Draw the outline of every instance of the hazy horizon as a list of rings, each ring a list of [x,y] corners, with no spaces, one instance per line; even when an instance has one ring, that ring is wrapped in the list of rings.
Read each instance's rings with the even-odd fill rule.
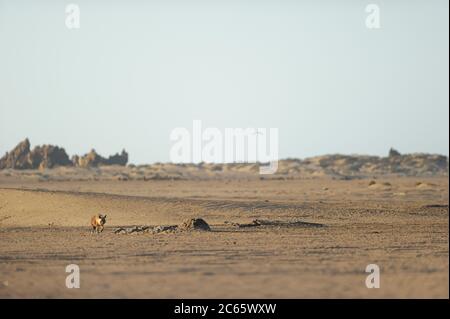
[[[170,133],[176,127],[192,128],[192,120],[202,120],[204,127],[231,128],[262,127],[279,129],[279,158],[302,158],[327,154],[354,154],[387,156],[390,146],[403,153],[420,153],[449,154],[448,41],[448,1],[366,1],[349,0],[340,2],[288,1],[193,1],[188,5],[180,1],[132,1],[126,2],[52,1],[0,0],[0,157],[28,136],[31,145],[51,144],[63,147],[70,156],[85,154],[93,148],[104,157],[126,149],[130,156],[130,163],[140,164],[169,161]],[[65,27],[65,6],[71,2],[80,5],[81,29],[71,30]],[[381,29],[367,29],[365,6],[370,3],[379,4]]]

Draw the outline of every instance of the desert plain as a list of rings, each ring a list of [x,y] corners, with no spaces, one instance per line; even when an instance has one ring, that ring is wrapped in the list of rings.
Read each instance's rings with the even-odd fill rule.
[[[362,178],[344,178],[322,174],[318,176],[263,178],[257,174],[229,175],[195,178],[195,174],[183,179],[165,178],[128,178],[141,168],[112,166],[103,168],[81,169],[64,167],[45,170],[0,170],[0,298],[449,298],[449,254],[448,175],[416,176],[382,175]],[[114,233],[119,227],[177,225],[189,218],[202,218],[210,225],[211,231],[137,232],[128,234]],[[80,267],[80,289],[66,288],[66,267],[71,263]],[[367,289],[365,267],[376,263],[380,269],[380,288]],[[93,235],[89,226],[90,217],[98,213],[106,213],[108,217],[104,232]],[[251,226],[254,220],[274,221],[274,224]]]

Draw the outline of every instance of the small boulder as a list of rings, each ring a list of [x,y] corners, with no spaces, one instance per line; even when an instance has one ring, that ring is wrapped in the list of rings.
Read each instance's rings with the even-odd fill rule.
[[[206,221],[201,218],[191,218],[193,219],[188,219],[183,222],[178,228],[181,230],[194,230],[207,231],[211,231],[210,227]]]

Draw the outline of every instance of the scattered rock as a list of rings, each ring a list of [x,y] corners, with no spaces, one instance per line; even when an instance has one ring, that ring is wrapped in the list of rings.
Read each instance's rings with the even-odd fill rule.
[[[141,226],[119,227],[114,229],[112,233],[119,234],[130,234],[149,233],[153,234],[164,233],[169,233],[185,231],[211,231],[211,229],[207,222],[201,218],[186,219],[181,225],[157,226]],[[268,220],[256,219],[249,223],[236,223],[227,221],[223,223],[239,228],[258,227],[325,227],[326,225],[318,223],[314,223],[301,221],[296,221]]]
[[[299,221],[291,221],[269,220],[264,220],[256,219],[249,223],[244,224],[234,223],[229,223],[235,226],[240,228],[253,227],[266,226],[287,227],[322,227],[326,226],[324,224],[314,223]]]
[[[124,234],[128,233],[126,228],[122,227],[120,227],[115,229],[114,228],[113,233],[118,234]]]
[[[193,219],[188,219],[183,222],[178,228],[181,230],[194,230],[209,231],[211,230],[210,227],[206,221],[200,218],[191,218]]]
[[[157,226],[153,228],[153,233],[157,233],[172,232],[176,231],[178,227],[177,225],[171,225],[169,226]]]
[[[159,225],[161,226],[141,226],[121,227],[115,228],[112,233],[119,234],[135,234],[150,233],[154,234],[168,232],[172,232],[177,230],[178,226],[176,225],[163,226]]]
[[[148,232],[150,229],[150,227],[146,226],[136,226],[132,228],[129,233],[135,233]]]
[[[160,233],[174,232],[181,231],[191,231],[195,230],[206,231],[211,231],[210,227],[206,221],[200,218],[195,218],[191,219],[187,219],[180,225],[169,225],[147,226],[141,226],[121,227],[115,228],[112,233],[119,234],[126,234],[149,233],[155,234]]]

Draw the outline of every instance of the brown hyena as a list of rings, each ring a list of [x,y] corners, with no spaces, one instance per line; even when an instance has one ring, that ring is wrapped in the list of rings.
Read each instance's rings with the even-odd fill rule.
[[[95,232],[99,233],[103,231],[104,227],[104,225],[106,222],[106,215],[99,214],[94,216],[91,219],[92,232],[94,233]]]

